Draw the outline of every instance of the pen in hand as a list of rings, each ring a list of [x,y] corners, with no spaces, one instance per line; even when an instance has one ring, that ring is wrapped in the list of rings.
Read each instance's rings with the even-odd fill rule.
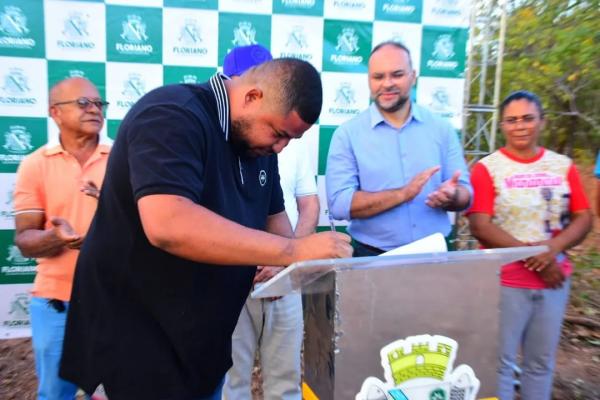
[[[335,225],[334,220],[331,214],[328,209],[329,224],[330,222],[330,228],[332,232],[336,232],[336,228]]]

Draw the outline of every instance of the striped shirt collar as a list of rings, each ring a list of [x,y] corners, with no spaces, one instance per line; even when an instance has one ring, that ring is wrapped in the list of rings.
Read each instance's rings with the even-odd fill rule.
[[[209,83],[215,97],[220,125],[225,135],[225,140],[228,141],[230,126],[230,113],[228,96],[224,82],[224,80],[229,80],[230,78],[223,74],[217,73],[210,78]]]

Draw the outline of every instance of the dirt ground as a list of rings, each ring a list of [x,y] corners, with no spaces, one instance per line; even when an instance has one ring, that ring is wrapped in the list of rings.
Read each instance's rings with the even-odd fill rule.
[[[573,279],[571,299],[563,329],[557,361],[553,398],[555,400],[589,400],[600,399],[600,218],[596,218],[594,230],[583,244],[574,249],[573,256],[577,267]],[[33,358],[30,339],[14,339],[10,340],[0,340],[0,400],[35,400],[36,381]],[[586,191],[594,201],[595,180],[591,175],[591,168],[582,168],[582,175]],[[259,393],[258,379],[255,379],[255,393]]]
[[[572,256],[576,265],[575,271],[573,276],[570,302],[563,326],[560,348],[558,353],[553,395],[554,399],[600,399],[600,218],[595,218],[594,229],[582,244],[573,249]],[[593,205],[596,204],[596,180],[593,176],[591,167],[580,167],[583,183]]]

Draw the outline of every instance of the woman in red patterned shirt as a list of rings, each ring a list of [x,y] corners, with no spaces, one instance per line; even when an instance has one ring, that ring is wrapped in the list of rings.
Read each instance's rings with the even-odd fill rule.
[[[474,164],[471,176],[474,193],[473,203],[468,213],[472,234],[487,248],[512,247],[539,244],[548,246],[548,251],[537,256],[503,266],[501,272],[500,339],[498,375],[498,397],[502,400],[513,399],[517,354],[520,347],[522,354],[520,392],[522,400],[543,400],[551,398],[553,370],[563,317],[568,299],[572,265],[564,252],[583,240],[591,228],[592,219],[589,204],[582,187],[577,169],[569,158],[539,146],[538,139],[545,122],[542,106],[538,96],[526,91],[511,93],[500,105],[501,127],[507,145]]]

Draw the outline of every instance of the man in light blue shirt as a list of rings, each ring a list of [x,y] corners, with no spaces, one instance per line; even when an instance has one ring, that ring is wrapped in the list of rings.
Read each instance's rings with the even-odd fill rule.
[[[332,139],[327,162],[326,182],[329,210],[333,218],[351,220],[348,230],[355,241],[355,256],[375,255],[437,232],[448,235],[452,229],[446,211],[461,211],[469,205],[472,191],[462,149],[454,129],[446,122],[409,100],[410,91],[416,80],[408,49],[397,42],[384,42],[374,48],[369,59],[369,86],[373,103],[369,108],[337,129]]]

